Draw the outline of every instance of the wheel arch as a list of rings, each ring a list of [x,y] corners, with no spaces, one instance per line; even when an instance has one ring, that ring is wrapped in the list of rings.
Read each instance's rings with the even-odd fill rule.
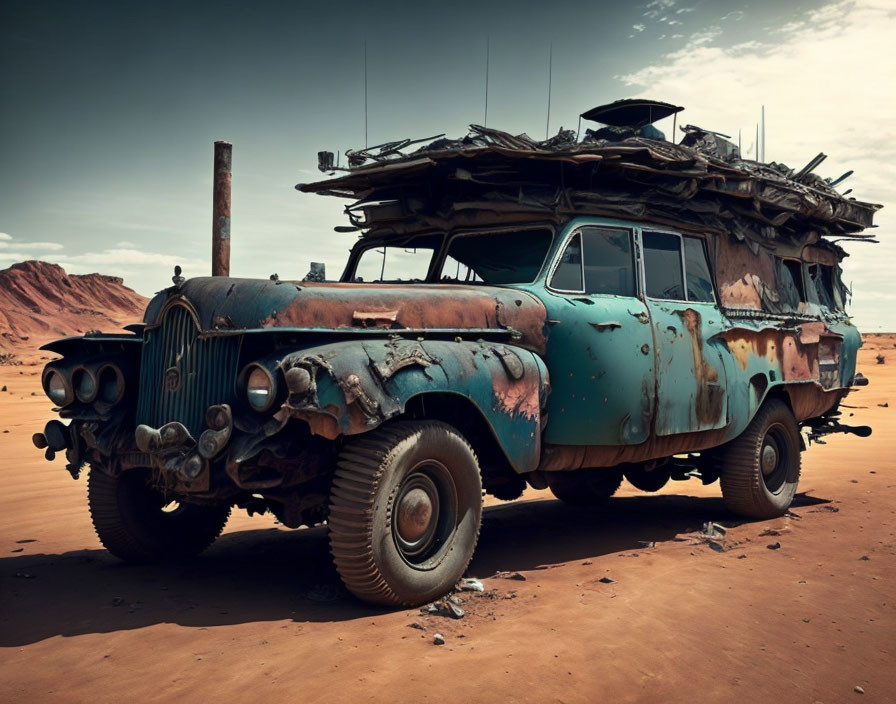
[[[275,360],[284,377],[288,393],[276,415],[282,420],[292,417],[307,421],[312,433],[332,439],[366,433],[395,418],[436,418],[468,432],[471,445],[494,470],[501,471],[509,467],[518,474],[534,470],[540,461],[545,402],[550,389],[546,366],[535,353],[512,345],[488,341],[407,340],[395,337],[354,342],[342,342],[291,352]]]
[[[478,405],[465,395],[454,392],[424,392],[411,397],[406,401],[404,413],[397,418],[411,420],[438,420],[454,427],[461,433],[476,453],[484,479],[512,475],[517,473],[498,437],[494,427]]]

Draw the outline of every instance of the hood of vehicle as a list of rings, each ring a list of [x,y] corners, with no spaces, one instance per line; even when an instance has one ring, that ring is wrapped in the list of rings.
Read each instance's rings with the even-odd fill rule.
[[[270,328],[285,328],[321,331],[340,329],[398,331],[403,329],[466,333],[494,331],[514,331],[520,334],[516,344],[543,351],[545,342],[546,310],[537,298],[521,290],[499,287],[444,284],[411,284],[407,285],[303,282],[244,279],[225,277],[203,277],[188,280],[178,288],[170,288],[156,296],[149,304],[144,320],[149,326],[160,324],[168,307],[179,303],[191,310],[201,331],[209,333]]]

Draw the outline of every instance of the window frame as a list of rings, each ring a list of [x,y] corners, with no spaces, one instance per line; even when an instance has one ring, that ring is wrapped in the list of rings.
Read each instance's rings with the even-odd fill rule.
[[[684,248],[683,235],[678,232],[646,227],[640,228],[640,235],[642,250],[642,259],[641,272],[643,280],[642,282],[644,297],[653,301],[688,302],[687,293],[687,285],[684,256]],[[651,233],[674,236],[678,238],[679,242],[679,257],[682,282],[683,299],[667,298],[656,297],[648,295],[647,290],[648,279],[646,273],[646,246],[644,242],[644,234]]]
[[[594,296],[610,296],[626,298],[641,298],[641,284],[639,280],[639,270],[640,264],[638,232],[638,226],[601,223],[584,223],[577,226],[568,233],[558,248],[544,280],[546,289],[555,293]],[[629,295],[624,294],[590,293],[586,292],[586,283],[584,263],[586,255],[584,234],[584,230],[589,228],[622,230],[628,234],[631,249],[630,253],[634,283],[634,292]],[[556,270],[560,265],[562,256],[575,236],[580,236],[581,248],[580,273],[581,281],[581,288],[577,290],[560,289],[551,285]]]
[[[641,226],[637,229],[641,249],[640,266],[641,289],[645,300],[678,303],[685,303],[718,306],[718,298],[715,277],[715,271],[710,259],[705,237],[685,234],[677,231],[648,226]],[[679,240],[679,251],[684,299],[660,298],[647,295],[646,255],[646,247],[644,243],[644,233],[652,233],[676,236]],[[697,240],[701,245],[709,272],[713,301],[700,301],[690,299],[688,292],[687,271],[684,242],[686,237]]]
[[[708,270],[712,296],[712,301],[693,301],[688,297],[687,302],[718,305],[718,299],[715,278],[715,271],[710,260],[709,251],[706,238],[700,236],[683,234],[682,237],[682,264],[684,268],[685,283],[685,294],[688,295],[687,266],[684,245],[687,238],[695,240],[700,244]]]
[[[580,235],[584,226],[575,228],[564,239],[557,251],[551,266],[547,274],[545,282],[545,287],[552,292],[568,294],[576,294],[585,295],[584,286],[585,282],[584,271],[584,238]],[[581,289],[576,290],[555,288],[551,284],[557,269],[561,264],[563,255],[572,242],[577,237],[579,237],[580,243],[580,271]]]

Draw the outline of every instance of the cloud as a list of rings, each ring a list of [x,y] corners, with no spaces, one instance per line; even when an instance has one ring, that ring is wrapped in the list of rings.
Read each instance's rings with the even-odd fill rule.
[[[632,26],[633,30],[639,33],[644,31],[646,29],[646,25],[640,23]]]
[[[64,245],[53,242],[25,242],[15,239],[7,233],[0,232],[0,251],[5,252],[11,248],[23,251],[36,252],[60,251],[64,249]],[[7,259],[10,257],[6,256],[3,258]]]
[[[60,251],[64,249],[64,245],[52,242],[12,242],[4,240],[0,242],[0,250],[5,250],[12,246],[26,248],[30,251],[41,251],[45,252],[50,251]]]
[[[0,253],[0,263],[8,264],[35,259],[41,257],[35,257],[33,253],[19,250],[10,251],[6,250],[2,250]]]
[[[665,54],[655,63],[620,78],[637,95],[671,101],[688,107],[687,121],[736,136],[742,127],[745,147],[752,141],[762,104],[766,106],[766,158],[800,168],[822,150],[829,157],[815,172],[835,178],[850,169],[856,172],[840,188],[854,188],[853,197],[887,206],[876,217],[881,245],[846,244],[851,255],[844,263],[845,282],[855,281],[855,293],[852,310],[859,326],[868,329],[896,329],[896,295],[892,283],[891,263],[896,257],[896,238],[890,238],[887,231],[896,226],[896,197],[892,194],[896,176],[896,128],[891,117],[896,111],[896,92],[891,76],[896,75],[896,53],[892,49],[892,39],[896,34],[896,14],[890,4],[876,0],[859,0],[827,4],[805,17],[796,17],[750,42],[725,46],[719,28],[712,25],[690,35],[682,48]]]
[[[642,14],[643,17],[662,23],[668,21],[667,12],[676,5],[676,0],[652,0],[644,6],[645,11]]]
[[[53,258],[60,263],[65,263],[98,267],[108,267],[112,270],[116,267],[124,267],[131,269],[137,266],[151,266],[155,265],[173,267],[184,262],[197,263],[201,260],[185,258],[176,255],[142,251],[134,248],[115,247],[95,252],[91,252],[75,255],[60,255]]]

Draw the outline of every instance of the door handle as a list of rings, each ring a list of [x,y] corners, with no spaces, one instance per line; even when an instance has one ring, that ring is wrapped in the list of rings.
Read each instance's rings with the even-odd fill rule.
[[[605,322],[591,322],[590,325],[600,332],[607,330],[611,330],[615,328],[621,328],[622,326],[620,322],[614,321],[607,321]]]

